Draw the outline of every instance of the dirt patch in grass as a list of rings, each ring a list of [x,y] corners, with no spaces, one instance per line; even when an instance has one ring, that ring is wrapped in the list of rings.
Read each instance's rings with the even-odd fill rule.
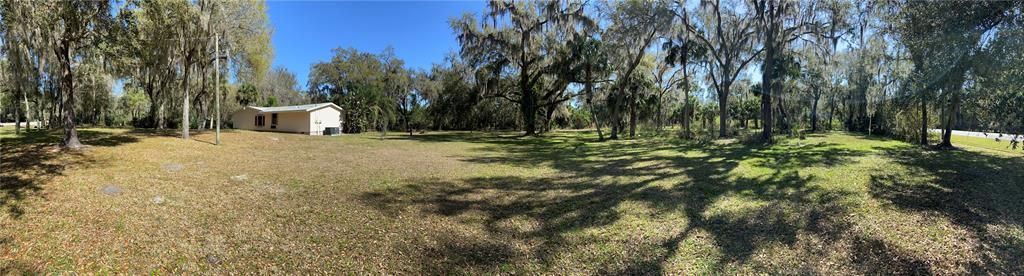
[[[176,163],[168,163],[168,164],[161,165],[163,169],[168,172],[176,172],[180,171],[184,169],[184,165]]]
[[[122,193],[122,189],[120,187],[113,185],[104,185],[100,190],[101,192],[105,194],[114,196],[118,195]]]

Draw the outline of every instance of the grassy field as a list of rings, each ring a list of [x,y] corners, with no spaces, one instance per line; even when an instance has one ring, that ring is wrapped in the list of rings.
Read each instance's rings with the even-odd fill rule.
[[[1011,156],[1024,154],[1021,148],[1024,144],[1020,145],[1015,150],[1006,138],[998,141],[992,138],[957,136],[951,136],[951,141],[955,146],[975,151],[985,151],[999,155],[1007,155]]]
[[[493,274],[693,274],[726,273],[914,274],[1019,273],[1024,267],[1024,155],[1001,144],[955,138],[960,150],[933,151],[886,139],[838,133],[787,140],[768,147],[729,142],[695,145],[666,138],[597,142],[593,133],[564,131],[537,138],[488,133],[437,133],[410,137],[397,134],[379,140],[377,134],[324,137],[240,131],[223,133],[223,146],[212,146],[213,134],[204,132],[185,142],[168,133],[105,129],[81,129],[82,141],[92,147],[81,153],[61,153],[54,148],[59,132],[13,136],[10,128],[0,130],[0,226],[0,273],[62,272],[133,273],[280,273]]]

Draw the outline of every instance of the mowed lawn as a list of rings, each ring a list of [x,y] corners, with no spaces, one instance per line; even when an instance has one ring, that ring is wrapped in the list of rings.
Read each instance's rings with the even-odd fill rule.
[[[80,153],[60,153],[55,147],[60,132],[35,133],[15,138],[10,127],[1,130],[0,168],[0,273],[62,272],[201,273],[236,273],[535,274],[731,274],[776,273],[865,274],[976,273],[1013,274],[1024,270],[1024,155],[1001,144],[966,140],[959,150],[934,151],[887,139],[837,133],[785,140],[769,147],[724,141],[701,146],[662,137],[597,143],[594,132],[560,131],[540,137],[517,137],[512,134],[443,132],[410,136],[397,133],[380,140],[377,134],[313,137],[293,134],[229,131],[222,134],[223,146],[212,146],[213,134],[206,131],[185,142],[169,133],[107,129],[82,129],[79,134],[90,149]]]

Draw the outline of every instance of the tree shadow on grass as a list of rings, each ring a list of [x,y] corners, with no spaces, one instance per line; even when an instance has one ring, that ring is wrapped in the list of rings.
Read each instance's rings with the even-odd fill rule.
[[[28,132],[21,136],[12,138],[7,138],[0,141],[0,207],[4,208],[11,217],[20,218],[25,212],[19,203],[31,196],[42,196],[42,185],[51,179],[64,173],[65,168],[70,166],[89,165],[94,166],[99,164],[85,153],[89,150],[79,151],[61,151],[58,146],[63,133],[59,130]],[[88,146],[113,147],[128,143],[138,142],[138,138],[131,135],[89,130],[78,130],[79,137],[82,143]]]
[[[142,128],[133,128],[128,131],[128,133],[134,136],[149,137],[154,137],[181,138],[182,134],[180,129],[164,129]],[[216,146],[215,139],[215,130],[209,129],[200,130],[196,129],[190,129],[190,140]],[[223,128],[220,133],[237,133],[238,129]],[[205,135],[207,134],[211,135],[211,137],[203,138],[199,135]]]
[[[852,157],[861,156],[865,155],[865,152],[844,148],[838,144],[826,142],[818,142],[816,143],[782,144],[760,151],[754,152],[747,157],[750,158],[756,158],[755,166],[780,170],[792,170],[817,166],[833,167],[848,163]]]
[[[975,245],[982,254],[980,262],[971,262],[971,273],[990,274],[1016,273],[1024,270],[1024,233],[1011,234],[1004,231],[1014,228],[1024,232],[1024,157],[1005,157],[964,150],[924,150],[912,147],[886,150],[887,155],[896,162],[907,167],[907,173],[879,173],[871,176],[870,189],[871,195],[896,208],[946,217],[953,223],[967,228],[980,242]]]
[[[171,137],[175,137],[180,138],[182,133],[181,134],[181,129],[165,129],[143,128],[132,128],[126,132],[137,136],[150,136]],[[194,129],[190,129],[190,135],[196,135],[210,133],[214,133],[214,130],[206,129],[202,130]],[[224,133],[236,132],[236,129],[222,129],[221,132]]]
[[[0,260],[0,274],[9,275],[15,275],[38,274],[44,274],[36,268],[24,262],[17,260]]]
[[[481,227],[486,230],[486,238],[461,236],[450,232],[422,234],[435,235],[434,239],[477,244],[469,247],[490,248],[503,254],[481,255],[475,250],[444,250],[468,246],[435,245],[419,257],[422,269],[429,272],[484,271],[502,265],[521,267],[527,263],[539,263],[541,272],[557,268],[565,255],[596,259],[596,270],[603,274],[661,274],[685,239],[707,239],[723,254],[711,264],[713,270],[724,271],[750,260],[756,251],[773,243],[793,247],[803,235],[811,235],[827,241],[846,238],[850,225],[845,219],[849,207],[841,202],[852,193],[808,184],[815,179],[799,172],[801,168],[813,166],[840,166],[865,153],[822,143],[799,146],[757,146],[734,143],[699,146],[651,141],[615,142],[585,145],[586,149],[580,150],[579,140],[568,139],[560,142],[523,140],[499,141],[482,148],[485,154],[463,158],[468,162],[505,164],[524,167],[545,166],[558,170],[556,175],[539,177],[509,176],[473,178],[458,180],[419,179],[410,185],[366,193],[361,200],[392,217],[411,208],[418,212],[460,219],[469,227]],[[601,246],[622,237],[599,238],[578,235],[582,231],[611,227],[625,216],[634,216],[639,210],[621,208],[637,204],[647,207],[659,233],[649,233],[628,256],[592,256],[577,252],[582,247]],[[765,161],[753,162],[753,166],[770,169],[768,174],[749,176],[732,173],[747,157]],[[754,205],[736,210],[721,207],[723,201],[737,198]],[[920,262],[905,255],[902,267],[920,267]],[[657,221],[656,217],[682,216],[682,220]],[[880,252],[876,241],[860,248]],[[438,263],[438,258],[461,261]],[[884,254],[901,255],[896,250]]]
[[[912,253],[905,252],[889,244],[884,240],[872,237],[858,236],[853,238],[851,251],[852,263],[856,264],[857,273],[867,275],[928,275],[932,274],[930,265],[925,261],[915,258]]]
[[[211,145],[217,145],[216,142],[215,138],[213,139],[208,140],[197,137],[191,137],[191,141],[192,140],[206,144]]]
[[[40,274],[45,273],[39,267],[31,265],[24,261],[12,258],[6,258],[0,261],[0,274],[7,275],[17,275]],[[14,241],[9,237],[2,237],[0,240],[0,248],[7,246]]]
[[[555,145],[569,141],[584,142],[597,142],[598,137],[588,137],[592,131],[553,132],[541,134],[537,136],[532,136],[526,135],[520,132],[506,132],[498,131],[494,132],[480,131],[452,131],[448,132],[439,132],[411,135],[390,135],[385,137],[386,140],[409,141],[425,142],[429,143],[448,142],[459,142],[478,143],[494,145],[519,145],[550,146]],[[375,137],[372,139],[379,139]]]

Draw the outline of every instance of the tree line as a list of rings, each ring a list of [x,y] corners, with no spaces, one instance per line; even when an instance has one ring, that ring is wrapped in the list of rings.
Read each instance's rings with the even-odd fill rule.
[[[790,1],[768,0],[726,1],[715,0],[679,1],[491,1],[485,10],[449,20],[460,48],[429,70],[405,69],[390,49],[381,54],[361,53],[353,49],[336,49],[334,59],[313,65],[309,94],[314,98],[338,103],[347,109],[349,131],[402,128],[412,133],[414,129],[519,129],[530,135],[558,128],[596,128],[600,138],[636,137],[638,126],[658,130],[677,124],[679,137],[731,137],[744,133],[769,143],[777,135],[840,129],[895,137],[928,145],[930,129],[942,129],[938,144],[949,147],[952,128],[1017,133],[1024,131],[1022,76],[1022,1]]]
[[[636,136],[641,129],[661,131],[670,126],[686,139],[748,136],[770,143],[774,136],[842,129],[930,144],[930,129],[942,129],[938,144],[949,147],[952,128],[1024,133],[1024,3],[1020,1],[953,1],[847,0],[801,1],[768,0],[578,1],[490,1],[485,10],[449,19],[459,47],[429,69],[409,68],[390,48],[378,54],[337,47],[331,59],[312,64],[306,90],[301,92],[292,74],[283,69],[268,70],[272,53],[264,3],[252,1],[129,1],[114,9],[103,1],[65,1],[38,5],[15,1],[3,1],[4,77],[0,118],[46,118],[44,127],[64,126],[72,136],[75,123],[119,122],[140,127],[210,127],[211,86],[227,87],[225,114],[242,106],[333,102],[345,108],[345,132],[389,131],[518,129],[530,136],[557,128],[595,128],[601,140]],[[216,70],[232,74],[238,84],[212,83],[210,76]],[[108,93],[115,80],[123,80],[125,89],[118,98]],[[231,62],[223,68],[212,68],[212,61],[225,55]],[[214,53],[212,37],[220,37],[220,53]],[[57,15],[65,20],[42,20]]]
[[[266,101],[302,103],[308,101],[300,94],[293,74],[283,69],[269,70],[273,52],[270,43],[271,32],[264,2],[248,0],[234,1],[176,1],[142,0],[110,1],[0,1],[0,30],[3,42],[1,64],[3,84],[0,88],[0,121],[28,122],[29,128],[64,128],[61,146],[68,148],[80,148],[76,130],[78,124],[164,128],[181,128],[186,139],[190,129],[212,128],[215,121],[214,92],[220,87],[225,100],[220,114],[228,114],[243,104]],[[115,86],[121,88],[120,96],[113,93]],[[21,133],[21,124],[16,124],[16,132]],[[233,77],[239,84],[228,84]]]

